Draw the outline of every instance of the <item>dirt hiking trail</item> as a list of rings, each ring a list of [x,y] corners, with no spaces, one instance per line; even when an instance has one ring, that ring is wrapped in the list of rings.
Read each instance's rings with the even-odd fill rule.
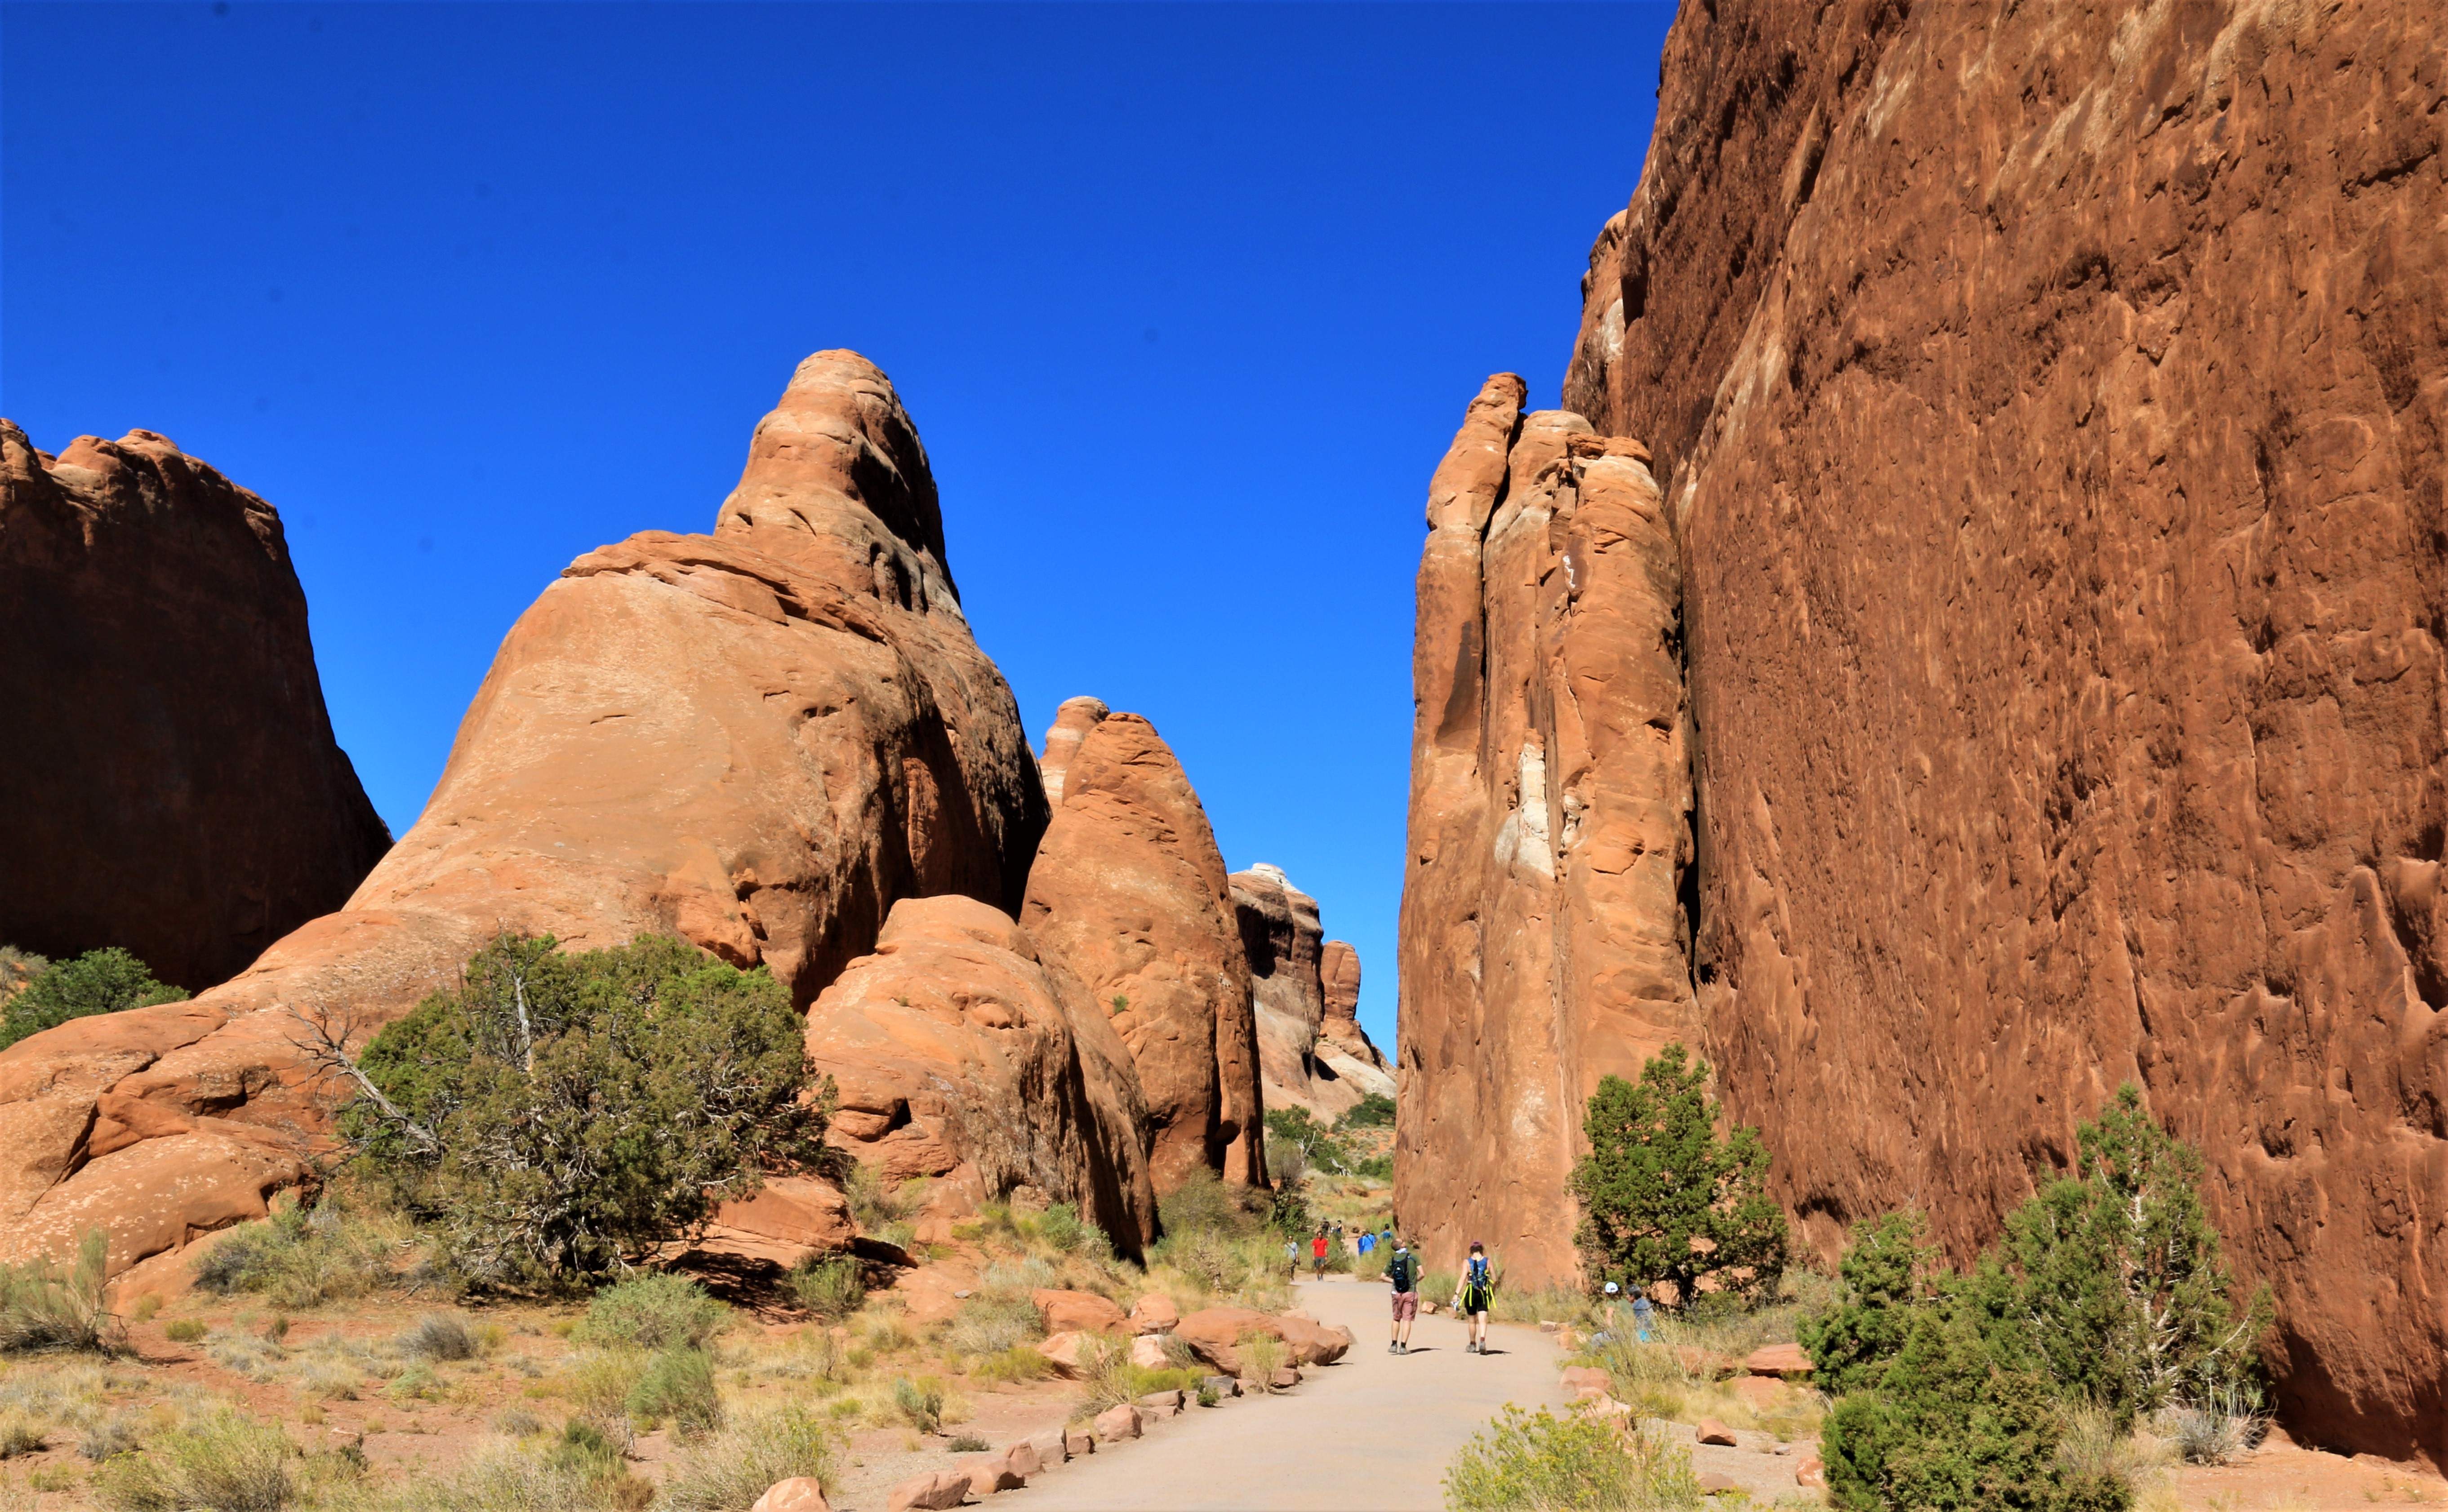
[[[1286,1396],[1244,1398],[1216,1409],[1191,1408],[1181,1419],[1151,1426],[1145,1441],[1102,1449],[992,1502],[1020,1512],[1432,1512],[1442,1506],[1441,1476],[1453,1454],[1509,1401],[1526,1407],[1565,1406],[1554,1341],[1532,1327],[1494,1325],[1487,1357],[1464,1352],[1463,1326],[1447,1315],[1422,1316],[1414,1328],[1409,1356],[1387,1354],[1388,1293],[1381,1282],[1299,1282],[1297,1305],[1323,1323],[1349,1326],[1359,1341],[1341,1363],[1307,1370],[1303,1384]]]

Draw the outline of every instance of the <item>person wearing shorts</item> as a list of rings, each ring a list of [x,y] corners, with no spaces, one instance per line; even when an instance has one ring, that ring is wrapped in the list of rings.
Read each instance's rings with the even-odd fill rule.
[[[1467,1334],[1466,1352],[1486,1353],[1486,1333],[1493,1289],[1493,1272],[1482,1241],[1473,1241],[1457,1287],[1454,1302],[1456,1312],[1465,1321]]]
[[[1420,1308],[1418,1287],[1420,1276],[1418,1259],[1402,1240],[1395,1238],[1393,1254],[1387,1263],[1386,1274],[1392,1291],[1392,1317],[1390,1353],[1407,1354],[1409,1337]]]
[[[1313,1278],[1321,1280],[1326,1271],[1329,1248],[1329,1241],[1327,1229],[1321,1226],[1312,1241],[1311,1248],[1312,1254]]]

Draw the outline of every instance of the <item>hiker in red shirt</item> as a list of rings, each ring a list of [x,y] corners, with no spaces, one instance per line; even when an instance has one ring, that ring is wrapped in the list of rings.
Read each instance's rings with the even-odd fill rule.
[[[1311,1243],[1314,1278],[1322,1279],[1326,1270],[1329,1242],[1326,1228],[1322,1224]]]

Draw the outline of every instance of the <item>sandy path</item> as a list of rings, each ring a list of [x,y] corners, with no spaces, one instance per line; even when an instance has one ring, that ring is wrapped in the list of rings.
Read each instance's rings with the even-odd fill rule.
[[[1450,1456],[1506,1404],[1562,1406],[1556,1349],[1536,1328],[1497,1326],[1490,1330],[1491,1355],[1466,1354],[1462,1325],[1445,1316],[1421,1317],[1413,1332],[1413,1353],[1400,1358],[1386,1352],[1389,1307],[1383,1283],[1300,1282],[1298,1306],[1324,1323],[1349,1326],[1360,1342],[1342,1363],[1310,1370],[1301,1387],[1283,1396],[1241,1399],[1215,1409],[1192,1408],[1179,1419],[1152,1426],[1147,1438],[1072,1462],[1026,1487],[992,1498],[996,1507],[1067,1512],[1392,1512],[1442,1507],[1441,1477]]]

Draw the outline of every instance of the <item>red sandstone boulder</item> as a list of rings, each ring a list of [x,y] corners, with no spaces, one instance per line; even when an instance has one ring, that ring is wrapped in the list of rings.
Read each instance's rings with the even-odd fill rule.
[[[1744,1368],[1753,1375],[1797,1379],[1808,1376],[1814,1368],[1811,1360],[1798,1344],[1785,1343],[1766,1346],[1751,1352],[1743,1361]]]
[[[1798,1486],[1807,1489],[1826,1489],[1826,1483],[1824,1463],[1819,1457],[1813,1455],[1803,1459],[1796,1468],[1795,1476]]]
[[[1181,1315],[1171,1297],[1162,1293],[1150,1292],[1141,1296],[1135,1302],[1126,1320],[1132,1330],[1138,1333],[1150,1333],[1170,1331],[1177,1326]]]
[[[1035,1342],[1032,1347],[1048,1360],[1058,1374],[1069,1379],[1079,1379],[1087,1372],[1082,1352],[1106,1347],[1096,1335],[1072,1330],[1056,1333]]]
[[[823,1180],[803,1177],[770,1177],[755,1195],[722,1204],[697,1247],[701,1253],[764,1260],[786,1269],[807,1257],[849,1249],[856,1234],[845,1195]]]
[[[919,1177],[940,1178],[964,1209],[1025,1184],[1075,1204],[1129,1255],[1154,1235],[1155,1201],[1138,1131],[1139,1094],[1129,1053],[1076,979],[1041,960],[1036,947],[1007,914],[974,899],[956,894],[904,900],[895,906],[870,955],[851,963],[808,1010],[809,1055],[818,1068],[835,1079],[840,1102],[828,1141],[874,1168],[889,1184]],[[1121,1310],[1090,1296],[1094,1315],[1073,1313],[1048,1327],[1103,1331],[1120,1327]]]
[[[1731,1383],[1731,1388],[1736,1396],[1756,1412],[1771,1411],[1784,1405],[1791,1395],[1790,1388],[1773,1377],[1751,1375],[1739,1378]]]
[[[1123,1311],[1112,1301],[1096,1293],[1042,1288],[1032,1292],[1032,1298],[1049,1332],[1081,1331],[1102,1334],[1123,1331],[1126,1319]]]
[[[1037,1461],[1040,1470],[1054,1468],[1065,1463],[1070,1456],[1063,1429],[1056,1428],[1043,1431],[1026,1441]]]
[[[1064,1428],[1062,1435],[1066,1457],[1074,1458],[1093,1453],[1097,1445],[1097,1435],[1091,1426],[1076,1426]]]
[[[1715,1419],[1702,1418],[1695,1425],[1696,1442],[1702,1445],[1732,1446],[1738,1443],[1732,1431]]]
[[[1131,1050],[1154,1138],[1150,1164],[1157,1192],[1169,1192],[1197,1169],[1215,1171],[1234,1183],[1264,1184],[1258,1062],[1249,975],[1222,862],[1204,811],[1176,758],[1147,719],[1115,713],[1094,721],[1062,769],[1062,798],[1030,871],[1023,922],[1041,949],[1079,976]]]
[[[970,1491],[970,1478],[965,1470],[951,1469],[925,1473],[906,1480],[892,1486],[887,1496],[887,1512],[944,1512],[962,1503]]]
[[[307,607],[275,508],[153,431],[133,431],[117,442],[79,436],[56,458],[34,449],[15,425],[0,419],[0,702],[10,732],[0,746],[0,827],[9,859],[0,869],[0,942],[62,959],[105,945],[130,948],[162,979],[199,991],[232,977],[291,928],[341,906],[392,843],[331,728],[310,641]]]
[[[1174,1331],[1200,1357],[1230,1376],[1243,1374],[1239,1343],[1253,1333],[1265,1333],[1281,1341],[1296,1365],[1330,1364],[1341,1359],[1355,1341],[1348,1328],[1323,1326],[1302,1317],[1272,1315],[1249,1309],[1227,1306],[1197,1311],[1183,1317]]]
[[[1567,1368],[1561,1372],[1560,1385],[1578,1400],[1604,1394],[1612,1389],[1612,1377],[1603,1369],[1585,1367]]]
[[[811,1477],[794,1477],[776,1483],[766,1490],[752,1506],[751,1512],[832,1512],[817,1480]]]
[[[1105,1444],[1141,1437],[1141,1421],[1138,1409],[1131,1404],[1121,1404],[1098,1414],[1092,1422],[1097,1439]]]
[[[550,931],[572,948],[619,944],[644,930],[673,931],[734,963],[767,965],[802,1004],[872,946],[893,901],[959,891],[1013,909],[1045,818],[1042,792],[1008,688],[973,641],[944,564],[940,513],[915,432],[884,375],[855,354],[827,352],[804,362],[753,440],[749,463],[710,536],[648,532],[581,557],[529,608],[506,638],[424,815],[338,911],[309,922],[274,945],[242,975],[193,1002],[74,1022],[0,1051],[0,1259],[70,1252],[86,1225],[109,1227],[114,1270],[263,1210],[263,1193],[296,1177],[341,1089],[302,1075],[291,1009],[348,1008],[358,1042],[440,986],[498,929]]]
[[[1149,1369],[1162,1369],[1170,1367],[1172,1361],[1166,1351],[1163,1335],[1150,1333],[1136,1335],[1130,1340],[1129,1356],[1133,1365]]]

